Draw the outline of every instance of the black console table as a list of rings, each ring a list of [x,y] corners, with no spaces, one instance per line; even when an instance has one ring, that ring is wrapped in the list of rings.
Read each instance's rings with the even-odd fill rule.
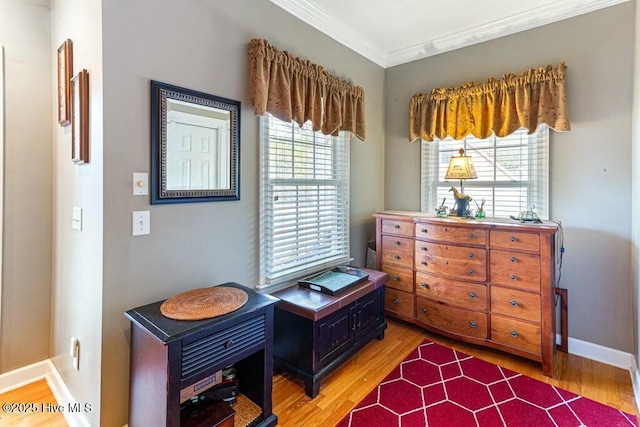
[[[160,312],[161,301],[129,310],[125,314],[131,321],[130,395],[129,400],[129,425],[133,427],[142,426],[180,426],[180,391],[232,364],[236,367],[239,392],[261,408],[262,414],[250,425],[255,426],[275,426],[278,418],[272,412],[273,336],[274,304],[279,300],[234,283],[226,283],[222,286],[235,287],[248,293],[248,302],[238,310],[219,317],[197,321],[177,321],[164,317]],[[196,358],[192,357],[195,351],[200,355]]]
[[[361,269],[369,275],[368,280],[342,291],[334,296],[296,286],[272,294],[282,300],[276,305],[275,314],[274,358],[275,368],[290,372],[304,380],[306,394],[313,398],[318,395],[321,381],[366,344],[374,338],[383,339],[387,325],[384,321],[384,284],[388,279],[388,275],[383,272]]]

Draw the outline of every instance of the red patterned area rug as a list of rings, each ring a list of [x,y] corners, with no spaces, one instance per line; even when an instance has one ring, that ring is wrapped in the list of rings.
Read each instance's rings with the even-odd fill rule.
[[[426,339],[338,424],[339,427],[386,427],[390,426],[407,427],[458,427],[477,426],[486,427],[501,426],[536,427],[551,426],[555,427],[576,426],[639,426],[637,417],[564,390],[432,342]]]

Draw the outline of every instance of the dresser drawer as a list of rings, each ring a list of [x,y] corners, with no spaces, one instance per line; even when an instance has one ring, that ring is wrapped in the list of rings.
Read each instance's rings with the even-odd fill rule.
[[[536,325],[497,315],[491,315],[491,335],[490,339],[495,342],[522,350],[530,353],[541,354],[541,328]]]
[[[413,235],[414,224],[413,221],[406,221],[390,219],[382,219],[382,234],[390,234],[408,237],[412,237]]]
[[[462,244],[479,245],[485,245],[486,241],[486,230],[480,229],[443,225],[439,225],[427,223],[417,223],[415,226],[415,237],[419,239],[425,239],[449,242],[454,242]]]
[[[539,252],[540,248],[540,237],[538,233],[530,233],[506,230],[490,230],[490,244],[491,248],[500,248],[516,250],[532,251]]]
[[[486,250],[482,248],[476,248],[435,243],[424,241],[415,241],[415,268],[419,270],[455,278],[459,278],[476,281],[486,281]]]
[[[540,295],[535,293],[526,292],[512,289],[495,286],[491,286],[490,290],[491,298],[491,312],[510,316],[539,323],[541,319],[541,314]]]
[[[411,267],[413,263],[413,251],[414,253],[413,239],[384,235],[382,237],[382,263],[389,263],[402,266]]]
[[[433,276],[425,273],[417,272],[415,281],[416,287],[416,295],[443,302],[450,305],[455,305],[470,309],[483,310],[487,310],[487,301],[486,286],[482,284],[470,283]]]
[[[414,315],[414,298],[413,293],[404,292],[393,289],[385,289],[385,309],[401,316],[412,318]]]
[[[239,354],[265,342],[267,322],[266,317],[262,315],[232,326],[221,331],[215,332],[208,336],[189,342],[190,338],[184,338],[181,350],[181,377],[182,383],[186,383],[198,373],[220,364],[229,357],[229,353]]]
[[[417,319],[436,328],[462,335],[483,339],[487,338],[487,316],[485,313],[472,311],[446,306],[422,297],[416,297],[416,315]]]
[[[491,276],[490,281],[495,284],[501,284],[518,287],[534,291],[540,291],[541,285],[541,264],[539,255],[523,253],[511,251],[491,250],[490,253]]]
[[[381,270],[389,275],[389,280],[385,283],[386,288],[391,288],[407,292],[413,292],[413,273],[412,269],[395,266],[391,265],[383,264]]]

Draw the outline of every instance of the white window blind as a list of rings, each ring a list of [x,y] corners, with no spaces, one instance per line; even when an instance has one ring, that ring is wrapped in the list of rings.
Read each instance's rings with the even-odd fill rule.
[[[313,131],[309,122],[301,128],[296,123],[287,123],[268,115],[261,118],[261,252],[260,256],[261,272],[260,286],[266,286],[293,280],[349,260],[349,145],[346,136],[332,137]]]
[[[445,198],[447,207],[452,208],[454,203],[453,193],[449,191],[452,185],[460,190],[460,180],[444,180],[450,158],[458,155],[459,148],[464,148],[466,155],[471,156],[478,178],[463,181],[464,193],[472,197],[469,207],[473,210],[485,199],[484,208],[487,217],[508,217],[512,215],[517,217],[520,212],[535,206],[535,211],[541,219],[549,219],[549,134],[548,127],[543,125],[535,133],[528,135],[525,128],[503,138],[493,136],[482,140],[472,136],[459,140],[448,139],[431,142],[421,141],[421,209],[425,212],[434,212]]]

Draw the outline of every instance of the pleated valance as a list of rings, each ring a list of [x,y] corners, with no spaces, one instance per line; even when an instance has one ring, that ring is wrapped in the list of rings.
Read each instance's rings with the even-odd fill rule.
[[[366,136],[365,127],[365,106],[364,91],[360,86],[355,86],[328,73],[320,66],[293,56],[286,51],[280,51],[263,39],[252,39],[249,46],[250,84],[250,100],[256,115],[262,115],[268,112],[279,119],[289,122],[293,120],[301,126],[309,119],[312,123],[314,131],[320,131],[324,134],[337,136],[340,131],[347,131],[364,140]]]
[[[500,137],[506,136],[521,128],[527,129],[532,134],[540,124],[545,123],[551,128],[560,131],[570,130],[565,83],[565,63],[555,66],[550,65],[545,68],[531,69],[518,76],[511,74],[505,75],[499,80],[492,78],[485,83],[472,82],[459,87],[433,89],[429,94],[416,94],[410,100],[409,123],[409,140],[413,141],[419,138],[428,141],[443,139],[448,136],[458,140],[470,134],[482,139],[489,137],[494,133]]]

